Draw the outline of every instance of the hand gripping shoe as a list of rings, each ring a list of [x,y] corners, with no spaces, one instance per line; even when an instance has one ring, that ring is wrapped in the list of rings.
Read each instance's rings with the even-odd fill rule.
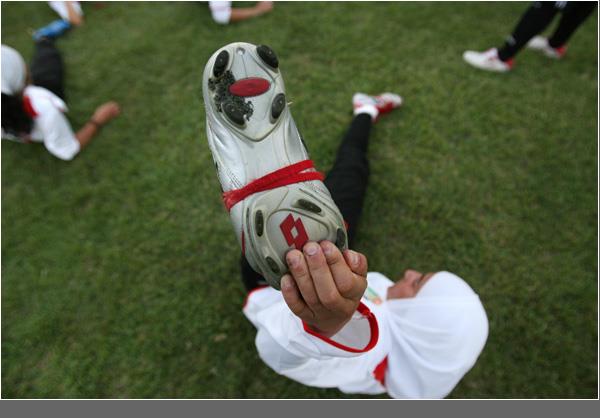
[[[271,286],[279,290],[281,278],[288,270],[284,255],[293,248],[301,249],[307,241],[330,240],[342,250],[347,249],[347,236],[342,216],[322,181],[324,176],[316,171],[294,122],[287,104],[283,79],[279,67],[278,57],[268,46],[238,42],[224,46],[212,55],[205,67],[202,86],[206,115],[207,138],[223,193],[223,201],[228,211],[243,253],[254,270],[262,274]]]

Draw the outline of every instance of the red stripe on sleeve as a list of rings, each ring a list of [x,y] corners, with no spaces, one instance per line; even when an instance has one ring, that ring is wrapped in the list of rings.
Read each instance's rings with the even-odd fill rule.
[[[308,333],[335,347],[348,352],[357,353],[363,353],[370,350],[377,344],[379,335],[378,323],[376,318],[366,305],[361,302],[356,310],[362,315],[368,319],[371,333],[371,338],[367,345],[362,349],[347,346],[337,342],[314,331],[303,320],[302,322],[304,330]]]

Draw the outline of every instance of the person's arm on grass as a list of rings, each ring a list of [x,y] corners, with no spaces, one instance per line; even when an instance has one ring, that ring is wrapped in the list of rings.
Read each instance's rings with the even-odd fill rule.
[[[258,17],[265,14],[269,12],[273,9],[273,1],[262,1],[257,3],[254,7],[242,8],[232,8],[231,11],[230,22],[236,22]]]
[[[79,129],[75,135],[76,138],[79,143],[81,149],[88,145],[92,138],[97,134],[101,127],[120,114],[120,108],[116,102],[107,102],[97,108],[92,117]]]
[[[80,26],[83,22],[83,16],[75,10],[75,8],[71,1],[66,1],[65,4],[67,9],[68,19],[71,24],[75,26]]]
[[[231,1],[210,1],[209,6],[213,19],[217,23],[225,25],[232,22],[237,22],[257,17],[270,12],[273,8],[273,2],[267,1],[258,2],[255,6],[244,8],[231,8]]]
[[[102,105],[97,108],[92,117],[77,133],[74,133],[71,126],[64,113],[67,109],[64,105],[51,100],[40,100],[36,103],[35,110],[36,114],[35,119],[36,124],[40,131],[45,146],[49,152],[58,158],[67,161],[72,160],[90,141],[98,131],[100,127],[118,115],[120,111],[118,104],[114,102],[109,102]]]
[[[261,359],[276,372],[305,384],[323,384],[323,373],[328,374],[326,378],[327,386],[341,385],[352,379],[351,370],[337,370],[333,373],[327,373],[329,360],[344,357],[354,357],[370,351],[377,342],[379,330],[376,318],[360,300],[366,288],[367,259],[364,255],[351,251],[340,252],[334,244],[324,241],[319,244],[313,242],[306,244],[302,252],[294,249],[288,253],[286,258],[291,273],[284,276],[281,283],[284,304],[281,300],[281,295],[272,288],[257,291],[255,295],[250,295],[244,313],[258,329],[256,344]]]

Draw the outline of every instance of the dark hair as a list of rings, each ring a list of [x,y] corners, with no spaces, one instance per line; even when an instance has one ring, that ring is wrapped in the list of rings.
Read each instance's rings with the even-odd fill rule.
[[[2,107],[1,118],[1,126],[4,131],[12,135],[19,137],[25,134],[29,134],[32,128],[33,122],[32,118],[25,112],[23,104],[23,99],[21,95],[12,96],[2,93],[2,99],[1,103]]]

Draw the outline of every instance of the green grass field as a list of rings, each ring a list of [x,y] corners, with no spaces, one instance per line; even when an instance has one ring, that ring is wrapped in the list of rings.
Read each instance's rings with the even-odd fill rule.
[[[2,397],[339,398],[343,393],[306,387],[273,373],[256,355],[253,328],[240,312],[244,295],[239,276],[239,250],[221,199],[206,139],[200,85],[203,66],[214,50],[234,40],[270,44],[278,54],[294,116],[318,168],[330,169],[337,146],[351,118],[350,101],[353,92],[397,91],[405,97],[406,107],[377,123],[370,147],[372,175],[356,249],[369,255],[370,268],[396,279],[408,267],[431,271],[446,269],[463,276],[479,292],[490,319],[490,337],[480,360],[450,396],[460,398],[493,397],[597,397],[597,11],[574,35],[566,59],[556,62],[528,50],[519,55],[513,73],[498,75],[474,70],[462,62],[462,51],[499,45],[528,5],[524,3],[280,3],[269,16],[232,26],[217,26],[204,3],[106,3],[102,9],[85,4],[86,24],[57,41],[66,63],[70,121],[78,129],[102,101],[116,99],[123,111],[75,161],[66,163],[51,156],[42,146],[2,142]],[[43,3],[2,3],[2,41],[30,57],[34,47],[27,30],[45,25],[57,16]]]

